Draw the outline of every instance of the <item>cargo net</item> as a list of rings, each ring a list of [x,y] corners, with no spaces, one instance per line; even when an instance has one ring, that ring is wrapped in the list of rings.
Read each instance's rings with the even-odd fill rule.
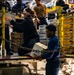
[[[68,53],[73,53],[74,55],[74,47],[62,47],[61,49],[61,53],[70,54]]]
[[[63,14],[65,15],[61,14],[63,15],[59,18],[59,26],[58,31],[59,33],[58,34],[60,41],[61,47],[61,51],[65,53],[73,53],[74,55],[74,14]]]

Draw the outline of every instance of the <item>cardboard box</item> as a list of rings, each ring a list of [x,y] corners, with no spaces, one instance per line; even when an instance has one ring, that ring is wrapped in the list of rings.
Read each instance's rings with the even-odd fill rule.
[[[46,50],[47,48],[47,46],[39,42],[37,43],[35,43],[35,44],[32,51],[31,50],[30,56],[34,57],[34,54],[38,56],[41,56],[42,52]]]

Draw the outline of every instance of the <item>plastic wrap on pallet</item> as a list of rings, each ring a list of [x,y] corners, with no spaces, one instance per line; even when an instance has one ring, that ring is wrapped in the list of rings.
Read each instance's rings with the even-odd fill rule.
[[[23,37],[23,33],[13,32],[11,34],[11,38],[22,38]]]
[[[47,45],[47,41],[46,32],[46,25],[40,25],[39,28],[39,33],[40,39],[40,43],[42,43],[46,45]]]

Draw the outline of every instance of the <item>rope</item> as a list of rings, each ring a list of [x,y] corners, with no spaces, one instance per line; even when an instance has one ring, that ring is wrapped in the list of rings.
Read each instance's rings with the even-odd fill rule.
[[[29,48],[20,46],[22,45],[17,45],[17,44],[10,41],[6,39],[3,39],[0,35],[0,39],[5,40],[7,42],[12,44],[25,50],[27,50],[31,51],[33,49]]]
[[[8,39],[2,39],[1,35],[0,38],[0,39],[5,40],[7,42],[12,44],[25,50],[27,50],[35,52],[42,52],[40,53],[46,52],[50,53],[55,52],[59,52],[61,50],[48,50],[46,49],[41,51],[37,50],[33,50],[30,48],[20,46],[22,45],[17,45],[17,44],[7,40]]]

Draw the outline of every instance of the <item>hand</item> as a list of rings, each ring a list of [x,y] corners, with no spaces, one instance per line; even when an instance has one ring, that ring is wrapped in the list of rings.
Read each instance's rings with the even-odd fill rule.
[[[40,22],[40,21],[37,17],[36,19],[39,24]]]
[[[46,50],[48,49],[44,49],[41,51],[41,55],[42,57],[43,53],[48,52]]]
[[[33,58],[37,59],[35,60],[40,60],[41,61],[42,60],[41,56],[37,56],[35,53]]]
[[[6,20],[9,21],[13,20],[12,19],[11,17],[7,17],[6,15]]]

